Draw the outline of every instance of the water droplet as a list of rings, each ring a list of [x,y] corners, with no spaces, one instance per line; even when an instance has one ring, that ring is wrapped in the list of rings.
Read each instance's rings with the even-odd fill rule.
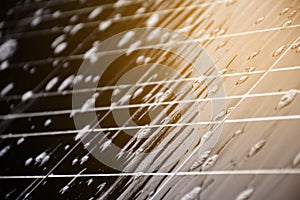
[[[152,31],[148,34],[147,39],[149,41],[151,41],[157,38],[160,38],[161,34],[162,34],[160,29],[156,29]]]
[[[161,102],[165,101],[170,98],[173,93],[174,92],[170,89],[165,90],[167,91],[157,93],[156,96],[156,102]]]
[[[121,105],[128,104],[129,101],[131,97],[131,94],[126,94],[117,102]]]
[[[1,91],[0,95],[3,96],[4,96],[10,92],[13,88],[14,87],[14,83],[10,82],[12,83],[10,83],[4,87]]]
[[[44,124],[45,127],[49,126],[52,122],[52,120],[51,119],[47,119]]]
[[[220,28],[217,28],[213,30],[213,34],[217,34],[220,30]]]
[[[90,129],[90,125],[86,125],[85,127],[81,129],[75,137],[74,140],[75,138],[75,142],[76,141],[83,137],[83,135],[84,135],[89,132],[87,131]]]
[[[182,200],[192,200],[197,199],[197,198],[199,195],[201,191],[201,187],[196,187],[189,192],[184,195],[181,199]]]
[[[99,82],[100,78],[99,74],[98,76],[97,74],[93,79],[94,84],[95,83]]]
[[[299,47],[300,45],[300,41],[299,41],[295,43],[294,43],[291,48],[291,49],[295,49]]]
[[[248,60],[252,59],[258,55],[260,51],[254,51],[248,58]]]
[[[236,0],[226,0],[226,5],[228,6],[236,3],[238,1]]]
[[[62,92],[64,90],[73,82],[74,76],[75,75],[71,75],[65,79],[58,88],[58,92]]]
[[[215,154],[217,155],[214,155],[210,157],[203,163],[202,168],[201,166],[202,171],[208,170],[210,168],[214,166],[219,156],[220,155]]]
[[[30,99],[31,97],[32,99],[33,93],[32,91],[28,91],[23,94],[21,99],[23,100],[21,101],[26,101]]]
[[[297,166],[300,162],[300,151],[295,157],[293,160],[293,166]]]
[[[242,76],[241,76],[239,80],[235,83],[235,85],[239,85],[243,83],[248,79],[248,75],[244,75]]]
[[[193,81],[193,88],[196,89],[202,84],[204,80],[202,79],[204,78],[199,77],[201,78],[197,78],[197,79]]]
[[[98,189],[97,193],[101,192],[104,187],[105,187],[106,183],[105,182],[101,184],[96,188]]]
[[[139,40],[137,41],[136,41],[130,45],[128,49],[126,51],[126,55],[129,55],[135,50],[143,43],[141,42],[143,41]]]
[[[224,111],[222,111],[218,114],[217,114],[213,120],[213,121],[217,121],[220,120],[225,116],[226,112]]]
[[[64,34],[61,35],[54,39],[54,40],[51,45],[52,48],[54,49],[56,47],[66,39],[66,35]]]
[[[152,27],[156,25],[158,23],[159,19],[159,15],[156,13],[154,14],[152,14],[148,19],[146,23],[147,25],[147,27]]]
[[[151,57],[146,57],[144,61],[145,64],[149,63],[151,61]]]
[[[193,170],[197,168],[202,166],[205,161],[209,156],[211,152],[209,149],[208,151],[206,151],[201,155],[200,156],[192,165],[190,168],[190,170]]]
[[[292,90],[289,90],[286,94],[282,96],[278,104],[275,109],[276,110],[282,109],[283,108],[290,104],[295,98],[298,90],[294,89],[290,89]]]
[[[51,90],[55,85],[58,81],[60,79],[57,77],[55,77],[51,79],[46,86],[45,89],[47,91]]]
[[[100,150],[101,152],[105,150],[111,145],[112,141],[110,138],[109,140],[108,140],[105,142],[100,146]]]
[[[283,45],[281,46],[273,53],[273,57],[275,57],[281,54],[285,48],[286,46],[287,45]]]
[[[293,17],[296,13],[298,11],[294,10],[288,15],[288,19],[289,18]]]
[[[84,80],[85,83],[87,83],[91,81],[93,77],[92,75],[90,75],[86,76],[86,78]]]
[[[60,10],[56,10],[56,11],[52,13],[52,17],[55,18],[59,18],[61,15],[62,14]]]
[[[46,152],[42,152],[42,153],[38,155],[35,159],[35,165],[39,164],[37,165],[41,166],[45,163],[50,159],[50,157]]]
[[[36,70],[37,69],[33,67],[33,69],[32,67],[29,71],[30,74],[34,74]]]
[[[254,189],[253,188],[250,188],[243,190],[241,193],[240,192],[236,198],[236,200],[246,200],[250,198],[254,192]]]
[[[63,187],[60,191],[61,194],[63,194],[67,191],[69,190],[69,185],[67,185]]]
[[[134,35],[135,37],[135,33],[134,31],[130,31],[126,33],[119,42],[117,46],[120,47],[124,46],[126,44],[132,39],[133,39]]]
[[[247,73],[248,72],[252,72],[256,70],[256,68],[254,67],[249,67],[251,68],[246,68]]]
[[[221,75],[225,74],[228,70],[229,69],[225,68],[219,71],[220,76]]]
[[[144,96],[142,100],[145,102],[148,102],[149,100],[152,96],[152,95],[153,94],[149,93],[148,94]]]
[[[143,7],[139,7],[141,8],[137,9],[136,13],[139,14],[144,13],[146,10],[147,9]]]
[[[151,128],[144,128],[140,129],[137,133],[136,136],[138,140],[143,138],[147,138],[148,137],[150,132],[151,132]]]
[[[225,46],[227,43],[228,42],[223,41],[222,42],[218,44],[217,49],[218,49]]]
[[[111,26],[113,22],[111,18],[110,20],[104,21],[100,23],[99,28],[100,31],[104,31],[105,30]]]
[[[219,88],[219,86],[217,85],[215,85],[211,88],[210,88],[208,93],[211,94],[213,94],[217,92]]]
[[[289,11],[290,8],[285,8],[278,14],[281,16],[285,14]]]
[[[74,165],[78,162],[78,158],[76,158],[72,160],[72,165]]]
[[[140,56],[138,56],[136,60],[137,65],[138,64],[141,64],[144,60],[145,57],[142,55]]]
[[[121,13],[116,13],[118,14],[115,14],[113,18],[116,20],[120,20],[122,16]]]
[[[292,24],[292,20],[290,20],[286,21],[283,25],[283,27],[290,26]]]
[[[9,151],[10,147],[9,145],[5,146],[0,152],[0,157],[2,157]]]
[[[221,29],[217,34],[219,36],[225,34],[226,30],[225,32],[225,29]]]
[[[299,46],[296,50],[296,53],[299,53],[300,52],[300,48]]]
[[[30,24],[32,26],[30,27],[35,27],[39,25],[42,21],[42,18],[39,16],[36,17],[32,20]]]
[[[29,157],[31,158],[28,158],[25,162],[25,166],[27,166],[32,162],[33,158]]]
[[[138,88],[140,89],[137,89],[134,93],[132,97],[134,99],[138,97],[143,91],[143,88]]]
[[[255,24],[260,24],[264,19],[264,17],[262,17],[258,18],[255,22]]]
[[[18,139],[17,144],[18,145],[19,145],[25,141],[25,138],[21,137],[23,138]]]
[[[208,139],[209,141],[210,136],[211,137],[213,133],[213,131],[209,130],[202,136],[201,141],[206,142]]]
[[[70,146],[71,145],[66,145],[64,148],[64,150],[68,150]]]
[[[88,19],[91,20],[95,18],[101,14],[103,10],[103,8],[102,7],[98,7],[96,8],[89,14]]]
[[[250,148],[248,155],[248,157],[252,157],[254,155],[265,145],[266,141],[267,140],[263,139],[259,141]]]
[[[98,93],[95,93],[91,98],[87,99],[81,108],[81,112],[84,112],[95,107],[95,103],[99,95]]]
[[[74,23],[78,21],[78,15],[74,15],[70,18],[69,22]]]
[[[120,94],[121,90],[119,87],[118,87],[114,88],[114,89],[112,93],[113,96],[115,96],[119,94]]]
[[[122,149],[116,156],[117,159],[119,159],[124,155],[124,151]]]
[[[6,60],[12,56],[13,56],[17,48],[17,40],[14,39],[10,39],[0,45],[0,61],[2,61]]]
[[[127,0],[117,0],[119,1],[115,2],[113,7],[116,8],[118,8],[128,5],[129,1]]]
[[[8,61],[5,61],[1,63],[0,67],[0,71],[2,71],[8,68],[9,64]]]
[[[99,47],[95,46],[91,48],[87,51],[86,52],[83,57],[85,58],[83,59],[90,59],[88,60],[92,63],[96,63],[98,60],[98,56],[97,54],[98,48]]]
[[[54,50],[54,54],[58,54],[62,52],[66,49],[67,45],[67,43],[65,42],[63,42],[58,45],[57,46]]]
[[[90,156],[86,155],[82,157],[80,161],[80,165],[81,165],[87,161],[89,157]]]
[[[243,133],[243,129],[238,129],[235,133],[234,135],[237,136]]]
[[[87,181],[87,185],[90,186],[93,182],[93,178],[92,178]]]

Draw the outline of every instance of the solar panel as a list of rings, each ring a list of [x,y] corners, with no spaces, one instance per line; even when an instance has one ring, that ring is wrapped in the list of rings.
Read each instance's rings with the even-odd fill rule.
[[[299,57],[300,47],[299,0],[262,1],[228,0],[176,0],[172,1],[152,0],[144,1],[116,0],[20,0],[1,3],[0,42],[0,195],[2,199],[200,199],[299,199],[300,172],[299,167],[300,160],[299,137]]]

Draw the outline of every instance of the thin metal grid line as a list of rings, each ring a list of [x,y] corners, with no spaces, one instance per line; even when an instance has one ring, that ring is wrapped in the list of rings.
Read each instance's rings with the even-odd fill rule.
[[[136,104],[124,105],[108,106],[96,107],[91,109],[87,109],[83,110],[79,108],[75,109],[60,110],[54,111],[43,111],[39,112],[21,113],[10,114],[4,115],[0,115],[0,119],[3,120],[19,119],[20,118],[34,117],[51,116],[62,115],[74,113],[83,113],[101,111],[117,110],[143,107],[160,106],[164,105],[181,104],[196,103],[212,101],[223,100],[227,100],[243,98],[265,97],[270,96],[274,96],[283,95],[287,93],[289,91],[281,91],[279,92],[272,92],[260,93],[252,94],[236,95],[221,97],[216,97],[200,98],[192,100],[177,100],[165,102],[145,103]],[[297,94],[299,94],[300,90],[295,89]]]
[[[206,37],[197,38],[186,41],[182,41],[175,43],[176,42],[168,43],[162,43],[154,45],[142,46],[139,48],[151,48],[160,47],[165,45],[167,46],[171,44],[188,44],[192,42],[203,42],[212,40],[217,39],[227,38],[234,37],[243,36],[253,34],[269,32],[274,31],[278,31],[291,29],[298,28],[300,27],[300,24],[297,24],[293,25],[282,27],[283,26],[270,28],[251,31],[247,31],[236,33],[230,33],[222,35]],[[49,62],[50,63],[56,60],[62,60],[67,61],[83,59],[84,58],[84,54],[75,54],[77,55],[72,55],[56,57],[48,58],[44,59],[27,61],[16,63],[10,63],[11,67],[22,67],[26,64],[35,65],[47,63]],[[127,52],[125,51],[129,49],[121,49],[120,47],[120,49],[102,52],[98,53],[101,54],[105,54],[123,52]]]
[[[173,176],[171,175],[178,176],[195,176],[218,175],[300,175],[300,169],[288,168],[284,168],[286,169],[258,169],[236,170],[218,170],[210,171],[192,172],[188,172],[166,173],[159,173],[161,172],[153,173],[142,172],[130,173],[114,173],[108,174],[110,173],[98,174],[63,174],[65,175],[59,174],[52,174],[48,176],[47,177],[48,178],[88,178],[114,177],[131,176],[138,176],[136,177],[145,176]],[[47,176],[41,175],[33,175],[17,176],[11,175],[13,176],[0,176],[0,179],[41,179],[45,178]]]
[[[172,127],[189,126],[204,125],[208,125],[217,124],[217,125],[225,123],[231,124],[234,123],[257,122],[261,122],[262,121],[266,122],[271,121],[295,120],[300,120],[300,115],[287,115],[283,116],[278,116],[256,117],[251,118],[229,119],[223,120],[207,121],[203,121],[191,123],[186,123],[164,124],[158,125],[136,126],[119,127],[101,128],[97,128],[87,129],[86,132],[88,133],[93,132],[114,131],[127,130],[131,130],[147,128],[155,128]],[[47,136],[60,135],[74,134],[79,132],[81,130],[66,130],[64,131],[56,131],[44,132],[28,133],[24,133],[6,134],[0,135],[0,139],[16,138],[25,137]]]
[[[258,71],[244,72],[238,72],[234,73],[222,74],[214,76],[204,76],[188,78],[183,79],[179,79],[160,81],[156,81],[132,84],[123,84],[115,86],[116,85],[110,86],[103,86],[95,88],[90,88],[71,90],[65,90],[60,92],[56,91],[50,92],[44,92],[36,93],[32,95],[31,99],[36,98],[51,97],[56,96],[60,96],[77,93],[94,92],[104,91],[109,90],[113,90],[119,88],[135,87],[139,87],[157,84],[174,83],[184,82],[187,81],[196,81],[204,79],[221,77],[226,78],[226,77],[243,76],[247,75],[260,74],[265,72],[267,70],[256,70]],[[287,71],[292,70],[296,70],[300,69],[300,66],[291,66],[289,67],[285,67],[272,69],[271,72]],[[14,100],[21,99],[23,95],[10,95],[6,96],[0,96],[0,100]]]
[[[270,70],[274,68],[277,64],[287,53],[291,48],[300,38],[300,36],[298,36],[292,43],[279,57],[270,67],[258,80],[255,84],[253,84],[251,88],[244,94],[250,94],[261,81],[266,77]],[[202,141],[199,146],[195,148],[192,152],[177,168],[174,173],[178,172],[192,157],[201,147],[202,147],[203,143]],[[151,196],[150,200],[153,200],[166,185],[174,176],[175,175],[171,175],[167,180],[163,182],[161,186],[159,186],[155,193]],[[245,98],[242,98],[235,106],[232,111],[233,111],[243,102]],[[229,112],[223,119],[223,121],[227,120],[227,119],[230,115],[233,112]],[[220,123],[215,130],[222,124]]]

